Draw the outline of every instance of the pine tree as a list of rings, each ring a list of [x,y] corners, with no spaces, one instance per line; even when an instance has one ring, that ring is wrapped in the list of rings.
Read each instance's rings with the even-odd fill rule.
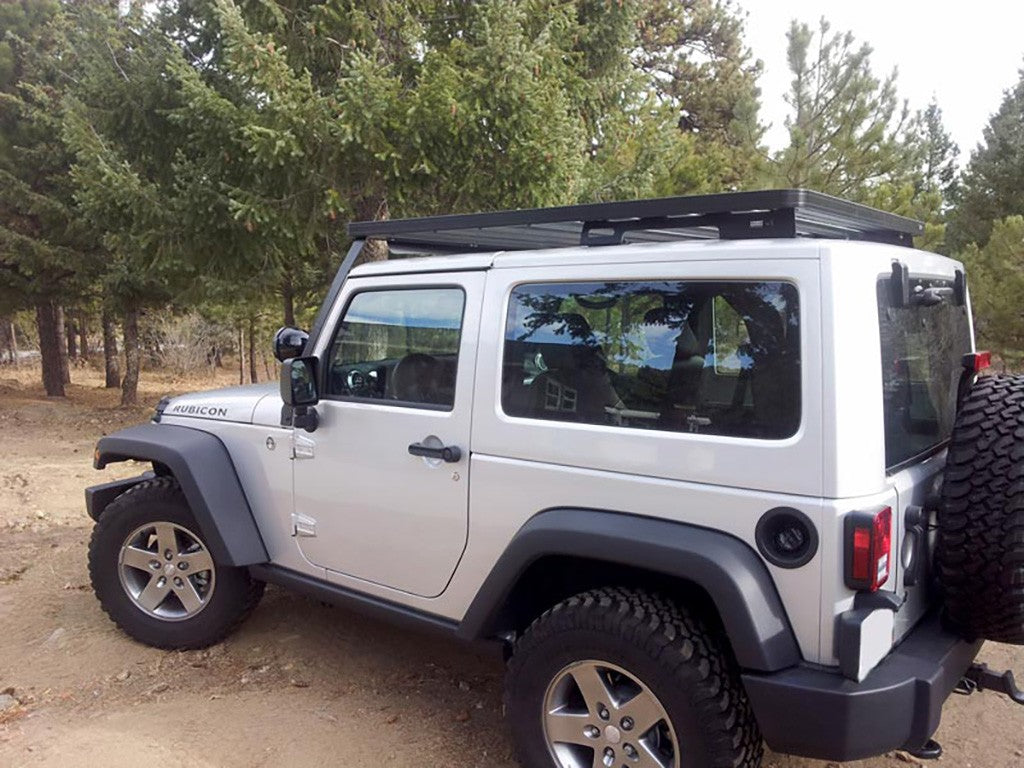
[[[785,124],[789,132],[789,145],[774,157],[773,182],[781,186],[806,187],[845,198],[862,200],[870,196],[874,188],[883,183],[899,186],[912,180],[918,161],[911,137],[913,122],[909,107],[897,96],[895,71],[882,80],[873,73],[870,62],[871,48],[867,44],[857,45],[851,33],[833,33],[827,21],[822,18],[816,33],[807,25],[794,21],[788,34],[788,59],[793,78],[787,101],[792,111]]]
[[[991,118],[983,134],[983,139],[972,155],[963,177],[956,199],[956,208],[951,221],[949,239],[954,252],[973,242],[983,247],[988,241],[995,221],[1011,216],[1024,214],[1024,70],[1021,70],[1019,82],[1005,94],[999,109]]]
[[[718,191],[746,186],[759,174],[763,159],[760,145],[764,130],[758,118],[760,92],[756,83],[762,69],[762,63],[755,59],[743,40],[744,16],[727,0],[658,0],[642,4],[643,11],[638,23],[638,43],[633,52],[634,65],[649,77],[649,86],[659,98],[675,110],[678,128],[692,141],[691,157],[684,153],[669,192],[686,192],[695,180],[703,190]],[[695,159],[702,170],[699,180],[692,172]]]
[[[80,3],[66,9],[68,36],[76,61],[75,77],[64,100],[62,138],[73,155],[72,174],[76,203],[102,233],[107,255],[101,282],[107,303],[121,312],[125,362],[121,401],[125,406],[136,403],[141,363],[139,320],[146,308],[165,304],[180,286],[191,284],[191,275],[174,243],[186,234],[176,216],[174,196],[165,193],[175,187],[174,158],[186,150],[167,114],[182,104],[166,75],[166,64],[173,47],[144,16],[144,9],[136,9],[129,18],[120,19],[110,3]]]
[[[75,203],[68,176],[72,158],[60,138],[63,111],[62,98],[68,80],[66,68],[73,65],[66,52],[60,8],[57,2],[23,2],[0,5],[0,20],[7,24],[7,34],[0,45],[0,182],[0,295],[4,304],[15,309],[34,307],[38,328],[44,388],[49,396],[63,396],[68,379],[67,350],[63,325],[63,304],[75,302],[89,287],[101,259],[97,235]]]
[[[970,243],[961,255],[968,268],[976,332],[981,346],[993,350],[1010,366],[1017,367],[1024,359],[1024,318],[1020,298],[1024,289],[1024,217],[1017,215],[994,221],[989,239],[983,247]]]

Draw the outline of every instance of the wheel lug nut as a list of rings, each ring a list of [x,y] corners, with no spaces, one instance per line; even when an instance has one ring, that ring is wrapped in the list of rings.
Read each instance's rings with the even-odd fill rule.
[[[628,731],[632,730],[634,726],[634,722],[633,719],[627,716],[621,720],[621,726],[623,730]]]
[[[149,562],[150,567],[154,570],[160,570],[161,564],[158,559],[154,559]]]
[[[598,738],[600,734],[600,730],[596,727],[592,725],[587,725],[584,729],[584,735],[588,738],[594,739]]]
[[[604,751],[604,756],[602,762],[610,768],[614,763],[615,759],[615,755],[614,750],[610,747],[606,747]]]
[[[178,588],[182,587],[183,583],[181,578],[175,576],[174,581],[174,586]]]
[[[170,549],[166,549],[168,550],[165,550],[164,555],[165,560],[169,561],[173,559],[173,553]]]
[[[631,759],[635,759],[638,755],[637,751],[632,745],[627,743],[623,746],[623,750],[626,755]]]
[[[603,705],[599,705],[598,711],[598,715],[601,720],[607,721],[609,718],[609,713],[607,709]]]
[[[187,561],[180,561],[177,566],[179,570],[180,570],[184,571],[189,569],[189,565]]]
[[[163,588],[166,584],[166,578],[162,576],[161,576],[157,582],[157,586]]]

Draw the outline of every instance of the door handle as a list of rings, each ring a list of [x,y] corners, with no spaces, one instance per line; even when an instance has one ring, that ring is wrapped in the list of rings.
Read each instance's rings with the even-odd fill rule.
[[[453,463],[458,462],[461,458],[461,451],[459,447],[455,446],[428,446],[421,443],[413,443],[408,446],[409,455],[439,459],[449,463]]]

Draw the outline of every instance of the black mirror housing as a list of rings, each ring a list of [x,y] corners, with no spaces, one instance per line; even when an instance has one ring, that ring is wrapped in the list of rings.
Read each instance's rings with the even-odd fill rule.
[[[279,329],[275,334],[273,342],[273,352],[276,359],[281,362],[302,355],[309,337],[307,332],[297,328],[285,326]]]
[[[280,388],[281,397],[285,404],[295,408],[313,406],[319,401],[318,384],[318,359],[314,357],[296,357],[284,361],[281,369]]]

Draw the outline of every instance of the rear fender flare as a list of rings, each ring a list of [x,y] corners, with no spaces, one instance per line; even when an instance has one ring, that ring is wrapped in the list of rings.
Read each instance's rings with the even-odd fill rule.
[[[467,639],[484,639],[506,630],[501,624],[505,606],[519,579],[539,558],[553,556],[583,558],[630,567],[694,583],[706,592],[716,607],[740,667],[758,671],[774,671],[793,666],[802,659],[786,613],[767,567],[751,546],[730,535],[695,526],[615,512],[569,508],[542,511],[527,522],[509,544],[467,610],[457,632]]]

